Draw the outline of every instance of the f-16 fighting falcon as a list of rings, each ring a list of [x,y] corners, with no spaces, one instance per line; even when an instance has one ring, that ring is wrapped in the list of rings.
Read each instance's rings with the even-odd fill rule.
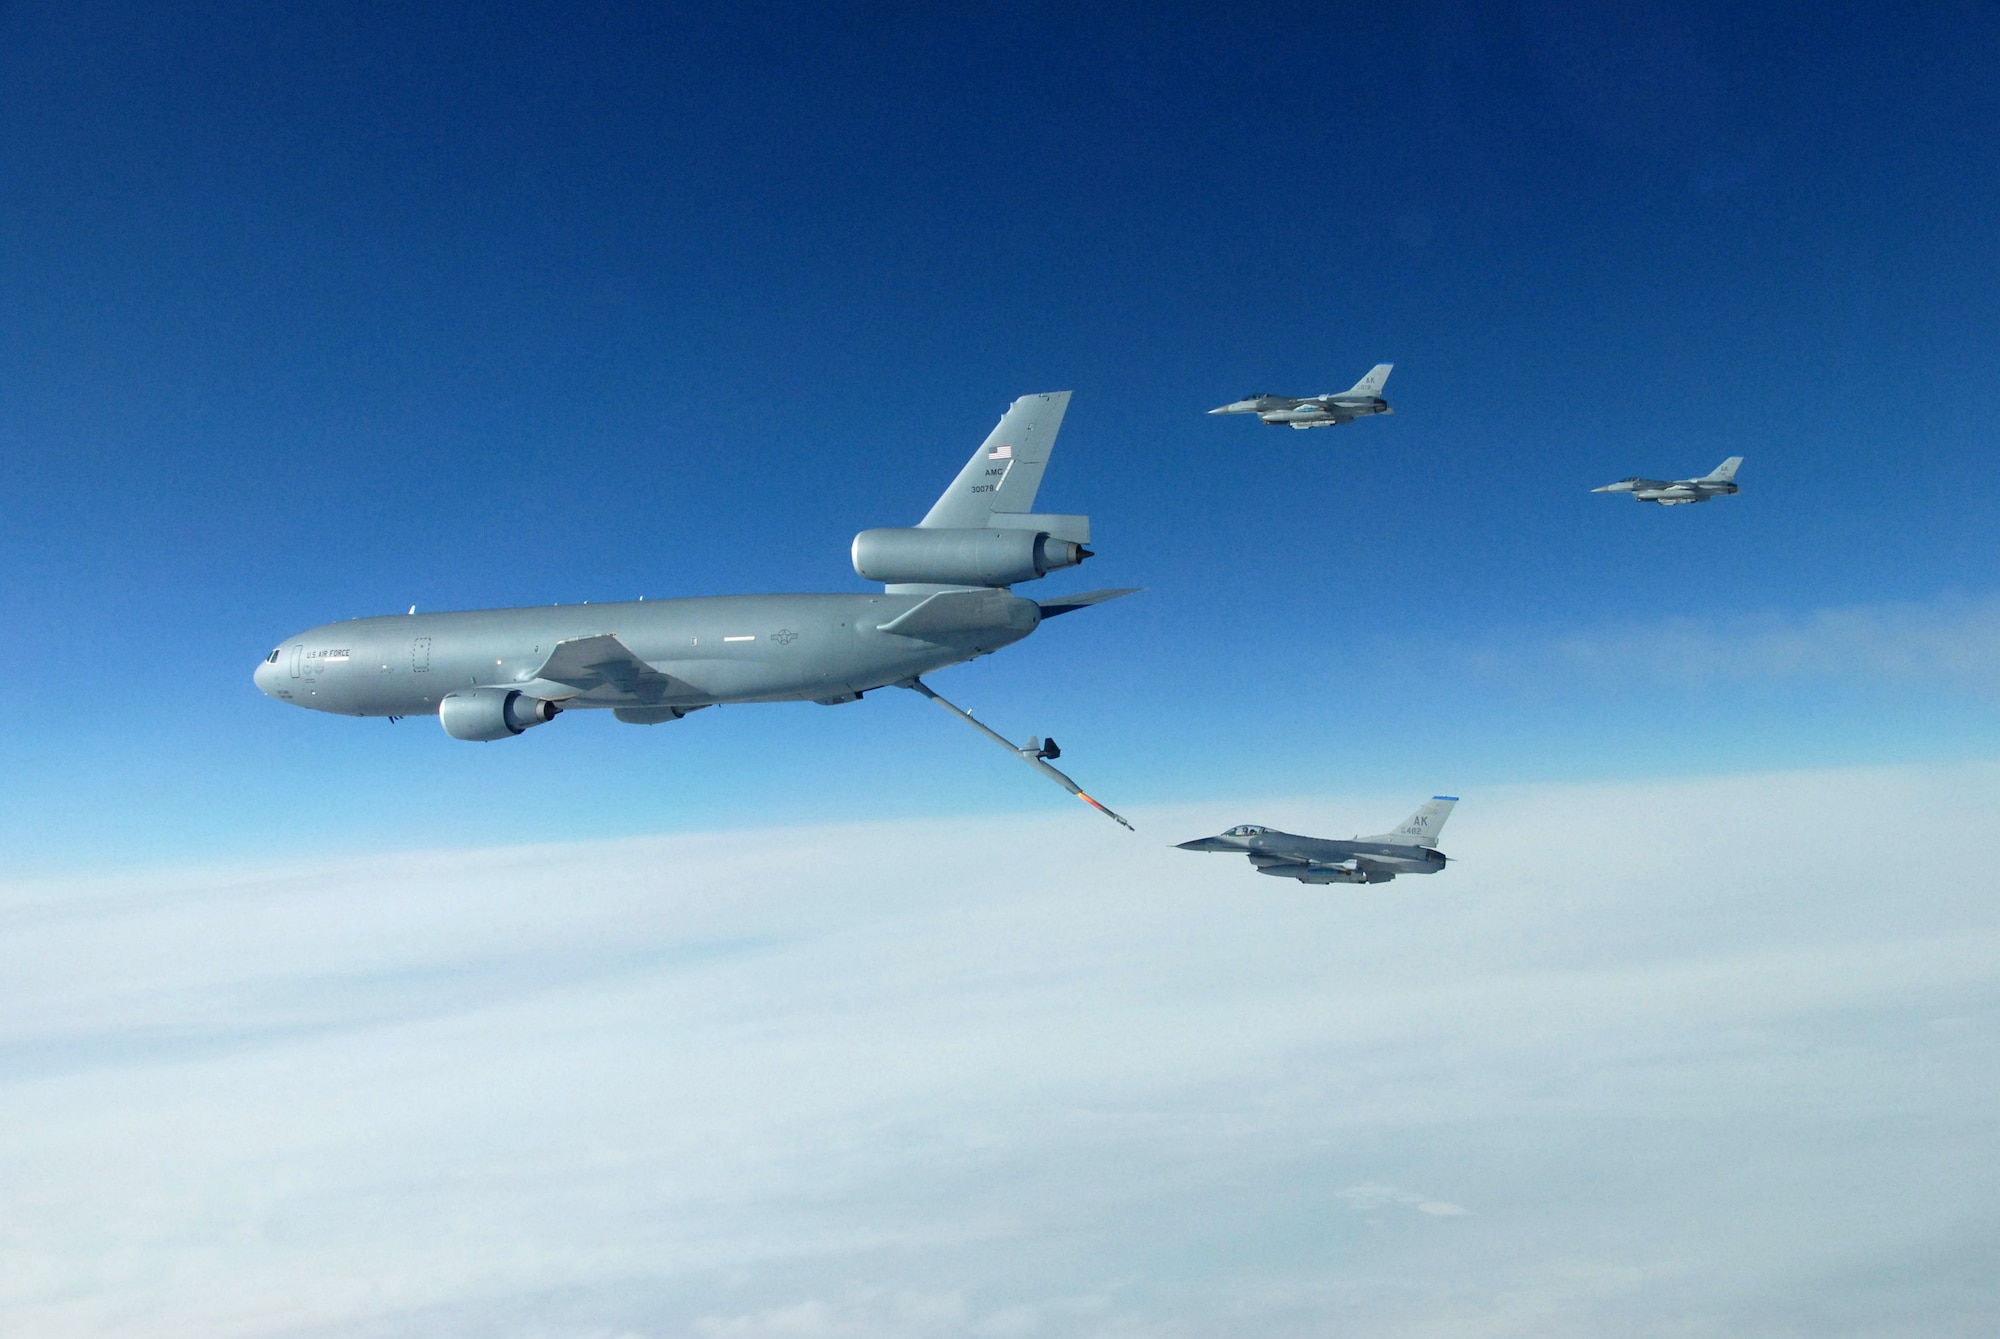
[[[1705,502],[1712,497],[1736,494],[1740,491],[1734,477],[1744,458],[1731,456],[1707,475],[1696,478],[1671,481],[1664,481],[1633,477],[1591,491],[1595,493],[1629,493],[1639,501],[1670,505]]]
[[[271,697],[317,711],[358,716],[436,715],[452,738],[475,741],[506,740],[576,709],[607,709],[617,721],[651,726],[711,705],[797,701],[841,705],[887,685],[913,690],[957,715],[1090,805],[1130,828],[1048,762],[1060,754],[1053,739],[1016,746],[933,692],[920,676],[991,653],[1029,636],[1043,620],[1133,593],[1124,587],[1037,601],[1015,595],[1010,588],[1090,558],[1088,516],[1031,512],[1071,394],[1060,392],[1018,398],[917,527],[865,529],[853,541],[850,557],[859,576],[885,585],[882,593],[743,595],[359,618],[309,629],[272,651],[255,672],[255,685]]]
[[[1231,852],[1245,855],[1261,874],[1292,878],[1307,884],[1388,882],[1400,874],[1430,874],[1442,869],[1448,858],[1436,849],[1438,835],[1456,803],[1456,797],[1436,796],[1389,833],[1345,841],[1295,835],[1256,825],[1240,825],[1217,836],[1181,843],[1178,849],[1209,852]]]
[[[1374,367],[1349,390],[1315,397],[1294,398],[1258,393],[1207,412],[1211,414],[1256,413],[1264,423],[1304,429],[1342,424],[1364,416],[1394,413],[1380,394],[1394,365],[1382,364]]]

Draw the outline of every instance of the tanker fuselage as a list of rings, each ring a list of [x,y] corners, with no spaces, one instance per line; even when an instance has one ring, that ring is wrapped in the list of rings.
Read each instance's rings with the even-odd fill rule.
[[[631,697],[608,685],[581,692],[572,684],[542,682],[537,675],[559,643],[609,634],[673,684],[646,699],[647,707],[691,709],[714,704],[811,700],[835,702],[990,653],[1031,634],[1042,615],[1036,602],[994,591],[976,626],[927,627],[922,637],[881,630],[883,626],[924,602],[925,593],[744,595],[360,618],[309,629],[279,646],[254,673],[258,688],[275,698],[318,711],[357,716],[435,715],[448,694],[483,687],[503,688],[559,702],[564,708],[633,706]]]

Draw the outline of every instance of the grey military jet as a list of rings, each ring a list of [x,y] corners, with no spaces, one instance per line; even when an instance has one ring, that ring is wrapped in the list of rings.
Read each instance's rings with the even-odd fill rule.
[[[437,716],[448,736],[469,741],[509,740],[570,710],[599,709],[621,722],[652,726],[712,705],[798,701],[842,705],[886,685],[909,689],[949,710],[1106,815],[1131,827],[1049,763],[1060,754],[1053,739],[1016,746],[931,690],[920,676],[997,651],[1032,634],[1044,620],[1133,593],[1128,587],[1035,600],[1014,594],[1011,588],[1091,558],[1089,517],[1031,511],[1071,394],[1061,391],[1018,398],[918,526],[864,530],[852,541],[851,560],[861,578],[884,584],[881,593],[744,595],[369,617],[315,627],[286,640],[254,672],[255,685],[272,698],[321,712],[367,717]]]
[[[1358,883],[1363,884],[1388,882],[1400,874],[1430,874],[1442,869],[1448,860],[1436,847],[1439,833],[1457,801],[1455,797],[1435,796],[1389,833],[1346,841],[1300,836],[1257,825],[1239,825],[1216,836],[1180,843],[1178,849],[1208,852],[1224,852],[1244,854],[1261,874],[1292,878],[1306,884]]]
[[[1302,429],[1340,425],[1365,416],[1394,413],[1380,394],[1394,365],[1382,364],[1374,367],[1349,390],[1315,397],[1295,398],[1259,393],[1209,411],[1210,415],[1256,413],[1264,423]]]
[[[1595,493],[1629,493],[1639,501],[1670,505],[1705,502],[1712,497],[1736,494],[1740,491],[1734,477],[1744,458],[1731,456],[1707,475],[1696,478],[1671,481],[1664,481],[1633,477],[1591,491]]]

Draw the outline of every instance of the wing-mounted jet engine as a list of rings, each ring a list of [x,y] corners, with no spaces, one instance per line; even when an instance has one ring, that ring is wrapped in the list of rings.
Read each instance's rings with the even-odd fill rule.
[[[309,629],[272,652],[255,672],[255,684],[269,696],[320,712],[360,716],[434,715],[455,739],[488,742],[514,738],[564,712],[604,708],[621,723],[654,726],[715,704],[808,701],[831,705],[856,701],[879,687],[901,686],[934,700],[1106,815],[1124,823],[1051,765],[1053,742],[1016,746],[931,690],[921,676],[1001,649],[1032,634],[1044,620],[1134,593],[1122,587],[1036,601],[1014,594],[1012,586],[1076,566],[1091,556],[1089,517],[1031,511],[1070,397],[1063,391],[1017,399],[927,515],[915,527],[866,529],[852,543],[854,570],[885,587],[879,594],[747,595],[489,610],[366,618]]]
[[[438,713],[445,732],[456,739],[482,742],[509,738],[553,719],[562,710],[555,702],[526,695],[518,690],[493,687],[474,687],[448,694],[440,701]]]

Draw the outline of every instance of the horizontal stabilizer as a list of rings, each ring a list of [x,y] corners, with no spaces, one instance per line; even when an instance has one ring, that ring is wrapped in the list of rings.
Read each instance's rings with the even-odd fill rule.
[[[1104,603],[1137,592],[1145,588],[1113,588],[1087,592],[1040,602],[1039,605],[1043,619]]]
[[[878,631],[932,641],[960,634],[998,628],[1009,628],[1032,616],[1028,607],[1030,602],[1000,590],[961,590],[935,593],[892,620],[876,626]],[[1023,631],[1033,624],[1023,623]]]

